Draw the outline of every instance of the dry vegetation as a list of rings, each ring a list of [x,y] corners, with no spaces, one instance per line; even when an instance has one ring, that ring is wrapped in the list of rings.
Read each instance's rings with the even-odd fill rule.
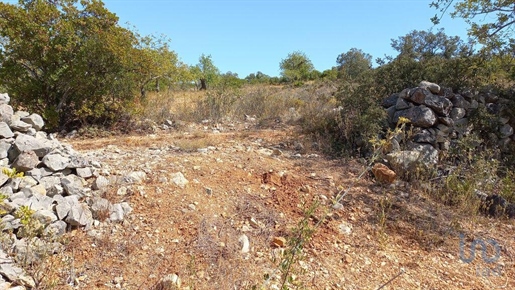
[[[366,166],[359,159],[327,159],[295,125],[294,118],[287,118],[292,106],[299,115],[310,116],[330,115],[331,90],[316,87],[279,90],[274,87],[261,87],[245,93],[262,101],[235,96],[230,105],[216,107],[226,113],[223,119],[196,124],[181,120],[197,121],[210,118],[196,110],[211,96],[194,92],[151,95],[141,118],[174,119],[179,128],[142,137],[135,135],[71,140],[73,147],[83,153],[101,151],[102,161],[115,171],[145,169],[150,177],[144,184],[134,185],[126,196],[119,196],[115,185],[105,196],[112,201],[128,201],[135,210],[124,224],[103,223],[92,232],[76,230],[67,234],[68,243],[64,251],[45,260],[44,264],[36,267],[41,289],[175,289],[160,283],[161,279],[174,273],[182,280],[179,289],[278,289],[283,278],[287,277],[286,289],[512,289],[515,283],[514,221],[491,219],[465,209],[467,205],[445,205],[438,191],[429,185],[400,183],[396,187],[377,184],[369,174],[359,178]],[[463,260],[470,257],[470,247],[475,238],[488,244],[485,257],[495,257],[494,247],[487,242],[491,239],[500,246],[499,259],[490,264],[481,257],[482,248],[478,245],[474,261],[466,264]],[[184,189],[175,186],[166,177],[180,170],[190,182]],[[338,193],[351,188],[340,209],[332,209],[332,203]],[[240,238],[244,234],[250,240],[250,251],[242,254]],[[264,148],[280,148],[283,154],[269,156],[259,152]],[[282,247],[272,246],[273,237],[284,237],[288,243]],[[294,245],[304,249],[286,263]],[[245,121],[244,114],[257,117],[255,121]],[[295,244],[300,229],[305,239]],[[306,216],[306,212],[315,202],[318,206]],[[196,150],[212,146],[207,153]],[[460,243],[463,244],[464,255],[460,255]],[[275,98],[284,98],[281,103],[274,102]],[[222,128],[220,134],[211,131]],[[292,157],[301,152],[302,158]]]

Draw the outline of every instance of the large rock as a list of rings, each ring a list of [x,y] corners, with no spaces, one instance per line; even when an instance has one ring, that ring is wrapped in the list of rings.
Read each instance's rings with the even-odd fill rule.
[[[48,168],[53,171],[59,171],[64,170],[68,166],[70,162],[70,158],[57,153],[55,154],[49,154],[43,157],[42,161],[44,165]]]
[[[39,159],[35,152],[33,151],[26,151],[28,152],[23,152],[19,154],[15,161],[13,162],[12,167],[16,169],[16,171],[21,172],[25,172],[34,169],[39,163]]]
[[[0,122],[0,137],[3,138],[10,138],[14,136],[14,134],[9,126],[6,122]]]
[[[79,197],[80,198],[85,196],[84,181],[83,179],[75,175],[69,175],[61,179],[61,184],[65,192],[69,195],[75,195]]]
[[[434,95],[430,95],[425,98],[424,104],[428,107],[435,111],[438,114],[442,116],[448,116],[453,106],[451,101],[448,99],[444,97]]]
[[[408,179],[413,178],[419,179],[431,174],[438,161],[438,151],[433,146],[421,144],[414,146],[413,150],[400,151],[391,153],[386,156],[388,161],[395,172],[401,176]]]
[[[423,105],[418,106],[408,109],[395,112],[393,120],[395,124],[400,117],[405,117],[410,120],[412,125],[421,127],[426,128],[433,126],[436,122],[437,118],[434,112],[429,108]]]
[[[411,91],[410,92],[410,100],[415,103],[420,105],[425,103],[426,98],[433,96],[430,91],[424,88],[417,88]]]
[[[384,108],[388,108],[392,106],[396,105],[397,102],[399,98],[399,94],[395,93],[384,99],[383,98],[382,105]]]
[[[92,213],[86,203],[80,203],[76,204],[71,207],[69,212],[65,219],[65,221],[69,224],[73,226],[90,226],[93,222],[93,218]]]
[[[6,93],[1,93],[0,96],[0,104],[8,104],[10,100],[10,98],[8,94]]]
[[[21,121],[25,122],[31,125],[36,131],[40,131],[43,127],[44,125],[44,121],[42,117],[40,115],[36,114],[31,114],[31,115],[27,117],[21,118]]]
[[[435,94],[439,94],[441,89],[439,85],[437,84],[426,81],[422,81],[419,85],[420,88],[428,89],[431,93]]]
[[[34,137],[23,134],[17,136],[15,141],[13,145],[13,148],[15,152],[15,156],[9,156],[14,159],[17,155],[21,153],[21,152],[34,151],[38,157],[42,158],[50,152],[52,148],[50,144]]]
[[[0,104],[0,121],[5,122],[9,124],[11,121],[14,114],[13,108],[10,105],[6,104]]]

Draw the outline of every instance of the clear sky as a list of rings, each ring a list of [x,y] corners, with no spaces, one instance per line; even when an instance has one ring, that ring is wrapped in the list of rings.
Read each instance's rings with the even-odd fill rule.
[[[140,34],[163,34],[171,39],[171,48],[176,51],[183,62],[192,65],[196,64],[201,54],[211,55],[214,63],[222,72],[235,72],[242,78],[253,72],[259,71],[272,76],[279,76],[279,62],[293,51],[302,51],[309,57],[316,69],[322,71],[335,65],[337,56],[354,47],[372,55],[374,60],[385,55],[397,55],[390,47],[391,40],[405,35],[413,30],[427,30],[433,27],[430,19],[437,11],[428,5],[433,1],[417,0],[382,0],[378,1],[360,0],[312,0],[308,1],[296,0],[193,0],[189,1],[171,0],[150,1],[136,0],[104,0],[106,7],[120,18],[120,23],[125,27],[127,22],[136,27]],[[440,25],[433,29],[444,27],[447,35],[466,38],[466,24],[460,19],[452,19],[447,15]]]

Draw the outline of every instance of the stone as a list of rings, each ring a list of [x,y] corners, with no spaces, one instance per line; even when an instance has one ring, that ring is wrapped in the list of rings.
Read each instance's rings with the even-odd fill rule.
[[[399,94],[397,93],[395,93],[386,98],[382,100],[382,105],[384,108],[388,108],[397,104],[399,98]]]
[[[95,180],[92,185],[92,189],[95,190],[105,190],[110,184],[109,180],[105,177],[101,175],[100,174]]]
[[[57,176],[44,176],[46,177],[42,177],[39,181],[39,184],[44,186],[44,187],[47,191],[55,185],[60,185],[61,183],[61,179]]]
[[[0,104],[8,104],[10,102],[10,98],[8,94],[6,93],[1,93],[0,96]]]
[[[181,280],[178,276],[177,274],[169,274],[162,278],[161,280],[155,288],[156,289],[180,289],[181,287]]]
[[[46,227],[43,232],[43,235],[49,237],[58,237],[63,235],[66,233],[67,223],[61,220],[57,220]]]
[[[0,274],[5,277],[10,281],[11,281],[16,284],[18,284],[32,288],[36,286],[34,279],[27,275],[23,269],[17,266],[12,263],[7,263],[5,264],[0,264]]]
[[[69,157],[69,163],[67,167],[68,168],[72,169],[75,168],[81,168],[88,167],[90,164],[90,162],[81,156],[75,155],[77,153],[73,152],[69,152],[71,153]]]
[[[184,189],[189,182],[180,171],[175,173],[171,174],[170,179],[171,177],[171,182],[175,184],[177,186]]]
[[[44,125],[44,121],[42,117],[40,115],[36,114],[32,114],[24,118],[23,116],[21,119],[21,121],[25,122],[31,125],[36,131],[40,131],[43,127]]]
[[[470,107],[470,103],[462,96],[458,94],[456,94],[452,100],[451,100],[454,107],[456,108],[460,108],[467,109]]]
[[[510,137],[514,133],[514,129],[508,124],[504,124],[500,129],[499,131],[501,135],[501,139],[502,138]]]
[[[12,164],[12,168],[16,169],[17,172],[25,172],[34,169],[39,163],[39,159],[35,152],[33,151],[26,151],[28,152],[23,152],[19,154]]]
[[[34,218],[44,225],[48,225],[58,220],[57,216],[55,215],[53,211],[49,210],[38,210],[40,211],[36,211],[33,215]]]
[[[430,91],[424,88],[417,88],[411,91],[410,92],[410,100],[415,103],[420,105],[425,103],[426,98],[429,97],[433,96]]]
[[[238,240],[242,248],[241,249],[241,253],[248,253],[250,250],[250,245],[249,238],[244,234],[240,236]]]
[[[81,178],[75,175],[69,175],[61,179],[61,184],[65,192],[69,195],[75,195],[79,197],[80,198],[85,196],[85,191],[83,186],[84,182],[85,181]]]
[[[419,126],[417,127],[427,128],[433,126],[436,122],[436,116],[434,112],[429,108],[423,105],[419,105],[421,106],[416,106],[409,109],[399,111],[395,112],[394,117],[394,123],[397,123],[398,119],[402,117],[408,118],[413,126]]]
[[[405,99],[401,98],[398,98],[396,103],[395,105],[395,109],[397,110],[401,110],[408,109],[410,107],[408,103]]]
[[[426,81],[422,81],[419,85],[420,88],[428,89],[431,93],[435,94],[439,94],[440,92],[440,86],[437,84]]]
[[[11,121],[10,127],[12,130],[26,133],[31,127],[32,129],[32,125],[27,123],[20,120],[16,120],[12,122]]]
[[[120,180],[120,183],[125,184],[138,184],[144,181],[147,177],[146,173],[142,171],[134,171],[136,172],[132,172],[127,175],[123,176]]]
[[[377,163],[372,167],[372,171],[376,179],[377,180],[382,183],[386,183],[390,184],[394,182],[396,178],[396,176],[395,172],[382,163]]]
[[[14,136],[14,134],[9,126],[6,122],[0,122],[0,137],[5,138],[10,138]]]
[[[50,152],[52,148],[48,143],[34,137],[23,134],[19,134],[16,138],[12,148],[16,150],[16,157],[22,152],[34,151],[38,157],[42,158]]]
[[[62,155],[60,154],[52,153],[44,156],[42,160],[43,164],[49,169],[55,172],[64,170],[69,165],[70,159],[71,158]]]
[[[66,222],[72,226],[90,226],[93,222],[93,220],[92,213],[87,205],[88,204],[81,203],[77,204],[76,204],[71,207],[69,212],[65,219]]]
[[[412,150],[407,150],[395,152],[385,155],[392,168],[396,173],[403,177],[408,179],[414,177],[418,177],[417,175],[421,174],[423,175],[431,172],[438,161],[438,151],[432,145],[414,144]]]
[[[114,204],[110,213],[109,219],[113,222],[122,222],[124,219],[124,211],[122,205],[118,203],[119,204]]]
[[[13,108],[9,105],[4,103],[5,104],[0,104],[0,122],[5,122],[8,124],[10,123],[14,114]]]
[[[457,107],[456,107],[454,108],[453,108],[450,114],[450,118],[455,121],[459,119],[461,119],[465,117],[466,113],[466,109]]]
[[[98,198],[94,198],[90,208],[94,218],[102,221],[108,218],[110,214],[113,210],[113,206],[107,199],[96,197]]]
[[[442,116],[448,116],[453,106],[452,102],[448,99],[444,97],[434,95],[430,95],[425,98],[424,104],[428,107],[430,108],[438,114]]]
[[[424,129],[414,135],[413,137],[413,141],[419,143],[428,143],[432,144],[436,142],[435,135],[431,134],[430,130]]]
[[[58,203],[55,207],[55,210],[59,219],[62,220],[66,218],[70,211],[73,206],[76,206],[80,204],[79,200],[78,200],[77,196],[68,196],[64,197],[60,195],[54,195],[53,200]]]
[[[0,170],[0,186],[2,186],[9,180],[9,176],[8,176]]]
[[[454,125],[454,120],[449,117],[439,117],[438,120],[441,124],[451,127]]]
[[[76,168],[76,172],[79,177],[84,178],[88,178],[93,176],[93,175],[92,171],[90,167],[86,167],[82,168]]]

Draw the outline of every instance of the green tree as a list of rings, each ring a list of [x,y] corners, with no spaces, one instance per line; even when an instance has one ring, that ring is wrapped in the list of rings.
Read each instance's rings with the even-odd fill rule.
[[[345,77],[354,80],[367,71],[371,70],[372,66],[372,55],[365,53],[360,49],[355,48],[351,48],[348,52],[340,54],[337,58],[338,69],[340,77]]]
[[[208,84],[211,85],[215,85],[220,77],[220,72],[218,68],[213,63],[211,55],[207,55],[202,54],[199,59],[199,63],[195,66],[194,72],[197,76],[199,81],[199,90],[205,90],[208,88]]]
[[[477,37],[480,42],[484,44],[493,44],[497,45],[507,44],[513,41],[513,29],[515,26],[515,0],[509,0],[435,0],[429,5],[440,11],[440,15],[436,15],[431,19],[436,25],[451,6],[455,9],[449,14],[453,17],[462,17],[470,26],[469,33],[473,36]]]
[[[280,63],[281,74],[283,78],[291,82],[304,81],[309,80],[311,72],[314,70],[314,66],[308,57],[303,52],[298,51],[288,54],[287,58],[283,59]]]
[[[0,3],[0,77],[3,81],[3,85],[13,97],[14,102],[42,113],[50,126],[64,126],[76,118],[80,109],[87,108],[91,114],[105,112],[107,107],[118,104],[130,95],[131,88],[126,85],[120,86],[127,71],[126,66],[137,40],[132,32],[119,26],[117,16],[106,9],[101,1],[91,0],[35,0],[29,1],[19,1],[18,5]],[[108,94],[111,98],[105,99]]]

